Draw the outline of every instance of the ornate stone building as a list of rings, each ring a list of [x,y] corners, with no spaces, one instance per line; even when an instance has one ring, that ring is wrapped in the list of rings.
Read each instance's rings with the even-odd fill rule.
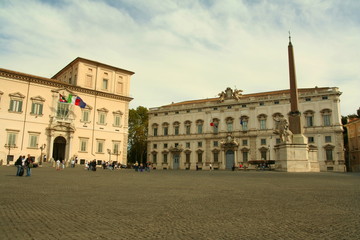
[[[358,110],[358,118],[353,118],[348,120],[350,121],[345,125],[347,129],[348,133],[348,148],[349,157],[348,161],[349,167],[349,171],[356,172],[360,172],[360,117],[360,107]]]
[[[249,163],[261,160],[276,160],[276,149],[280,141],[279,135],[274,134],[278,118],[288,118],[290,111],[290,90],[285,90],[248,94],[244,94],[239,90],[228,88],[220,93],[218,98],[203,99],[181,102],[150,109],[149,114],[148,159],[156,169],[209,169],[210,163],[214,169],[230,169],[235,165],[243,164],[251,168],[256,166]],[[343,139],[340,109],[339,104],[341,92],[335,87],[316,88],[299,89],[299,110],[301,114],[304,134],[307,138],[310,149],[315,150],[321,171],[345,171]]]
[[[3,137],[0,140],[0,158],[3,164],[12,163],[20,155],[30,154],[37,162],[53,160],[68,160],[76,158],[79,164],[95,159],[99,162],[103,160],[126,163],[127,154],[128,120],[128,109],[129,103],[132,99],[129,95],[131,76],[133,72],[94,61],[82,58],[77,58],[51,78],[46,78],[17,72],[5,69],[0,69],[0,115],[0,132]]]

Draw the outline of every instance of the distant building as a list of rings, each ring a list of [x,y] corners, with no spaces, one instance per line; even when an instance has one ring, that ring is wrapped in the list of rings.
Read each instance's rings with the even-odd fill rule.
[[[0,68],[0,131],[2,138],[0,138],[0,158],[3,164],[14,163],[18,156],[30,154],[36,162],[55,160],[67,160],[76,159],[78,164],[83,164],[87,161],[96,159],[99,163],[103,161],[117,161],[121,163],[126,163],[127,153],[128,121],[128,111],[129,103],[132,99],[130,95],[130,80],[133,72],[94,61],[82,58],[76,58],[51,78],[46,78]]]
[[[349,164],[349,171],[354,172],[360,172],[360,118],[353,118],[349,120],[349,122],[344,126],[347,128],[348,136],[348,142],[349,150],[348,148],[349,156],[349,160],[348,158]],[[360,109],[357,111],[360,112]]]
[[[214,169],[230,169],[234,166],[245,165],[253,167],[249,162],[255,162],[259,160],[275,160],[276,145],[280,143],[279,136],[274,134],[277,116],[287,118],[290,111],[290,90],[284,90],[247,94],[242,94],[240,90],[235,90],[228,88],[219,94],[219,98],[202,99],[177,103],[149,109],[148,159],[156,169],[210,169],[210,163]],[[302,114],[302,121],[304,129],[304,135],[308,138],[309,148],[317,150],[320,171],[336,171],[341,172],[345,171],[344,159],[343,130],[339,105],[341,92],[335,87],[326,87],[316,88],[299,89],[299,109]]]

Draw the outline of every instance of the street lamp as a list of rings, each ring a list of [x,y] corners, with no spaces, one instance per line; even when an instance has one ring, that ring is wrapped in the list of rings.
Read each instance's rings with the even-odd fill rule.
[[[39,147],[41,151],[40,161],[40,165],[42,165],[43,161],[43,151],[46,147],[46,144],[43,144]]]
[[[111,161],[111,150],[109,149],[107,149],[107,151],[109,155],[109,165]]]
[[[4,146],[8,148],[7,163],[8,166],[10,162],[10,161],[14,160],[12,159],[10,154],[11,148],[15,148],[15,144],[8,144]]]

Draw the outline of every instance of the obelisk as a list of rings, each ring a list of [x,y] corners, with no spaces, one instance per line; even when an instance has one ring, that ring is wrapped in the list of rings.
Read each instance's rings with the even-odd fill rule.
[[[307,141],[303,134],[303,130],[301,122],[301,115],[299,111],[298,104],[299,106],[298,93],[297,84],[296,80],[295,65],[293,47],[291,41],[291,36],[289,36],[288,54],[289,66],[290,91],[290,100],[291,110],[289,116],[289,129],[293,134],[293,143],[307,143]]]

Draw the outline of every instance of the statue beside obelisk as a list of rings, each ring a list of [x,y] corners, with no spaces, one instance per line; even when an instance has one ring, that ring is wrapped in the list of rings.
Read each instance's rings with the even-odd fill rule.
[[[291,172],[316,172],[320,171],[317,159],[317,149],[312,148],[309,147],[307,139],[303,134],[303,129],[301,121],[301,114],[299,110],[299,101],[295,69],[295,65],[293,47],[291,41],[291,37],[289,36],[288,54],[289,66],[290,92],[290,109],[288,125],[288,129],[292,139],[289,141],[288,136],[286,139],[287,133],[287,123],[286,119],[280,119],[278,126],[280,126],[275,132],[279,134],[282,138],[281,143],[275,146],[276,154],[275,166],[277,170]]]

